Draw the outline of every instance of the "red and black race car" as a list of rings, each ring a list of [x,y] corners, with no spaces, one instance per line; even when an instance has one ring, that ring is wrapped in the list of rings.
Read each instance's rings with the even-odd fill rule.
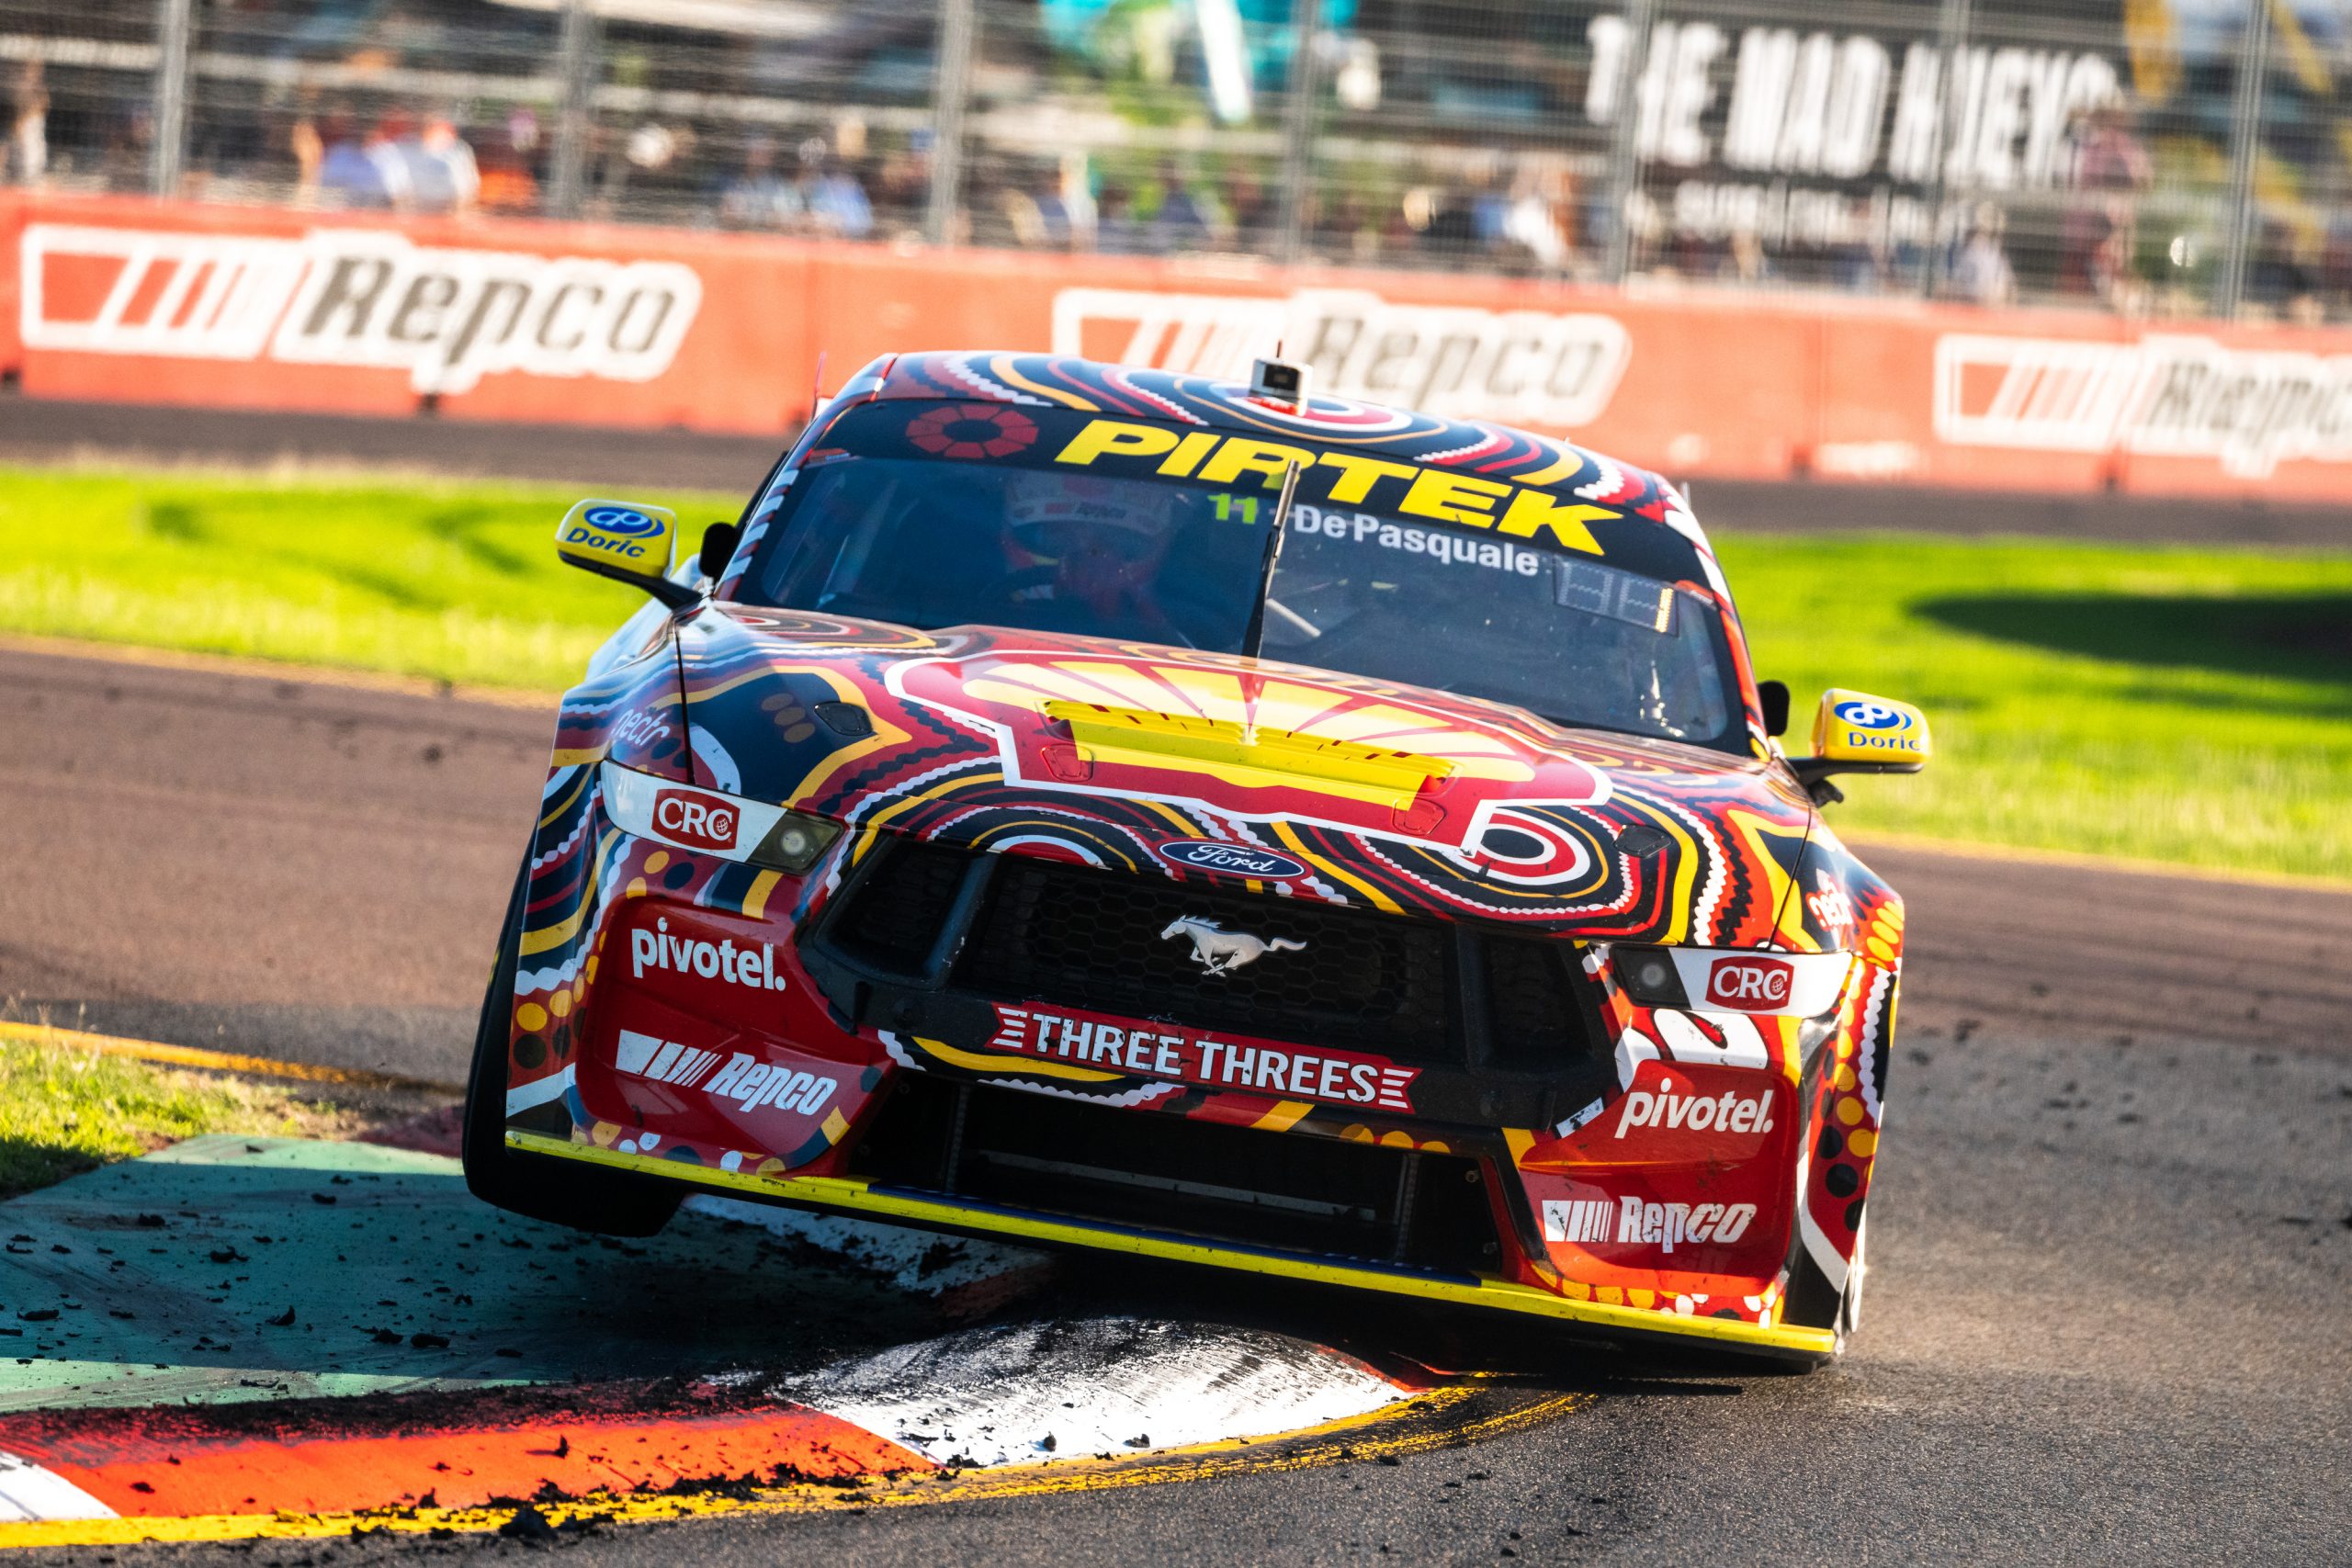
[[[1900,967],[1902,903],[1822,822],[1834,773],[1916,771],[1928,751],[1926,720],[1903,704],[1838,691],[1824,697],[1809,756],[1784,755],[1787,689],[1753,677],[1729,591],[1690,508],[1660,478],[1547,437],[1317,396],[1278,362],[1233,383],[1043,355],[928,353],[877,360],[824,404],[743,512],[674,569],[674,519],[628,502],[582,502],[559,528],[562,555],[652,593],[569,694],[484,1011],[466,1115],[468,1179],[492,1203],[595,1231],[647,1234],[697,1189],[951,1232],[1193,1263],[1547,1319],[1579,1331],[1815,1362],[1837,1354],[1854,1318]]]

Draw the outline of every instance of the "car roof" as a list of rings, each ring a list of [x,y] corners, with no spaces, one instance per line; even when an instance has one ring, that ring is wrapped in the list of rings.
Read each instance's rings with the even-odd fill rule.
[[[1368,449],[1396,459],[1449,468],[1607,508],[1626,524],[1645,522],[1681,536],[1711,586],[1726,592],[1711,547],[1679,491],[1656,473],[1555,437],[1482,421],[1466,421],[1315,393],[1303,414],[1289,404],[1251,396],[1248,383],[1047,354],[967,350],[886,355],[869,363],[842,389],[835,405],[866,400],[968,400],[1068,409],[1172,425]]]

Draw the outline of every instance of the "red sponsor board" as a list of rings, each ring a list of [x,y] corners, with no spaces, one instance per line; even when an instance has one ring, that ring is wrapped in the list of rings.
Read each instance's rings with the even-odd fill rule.
[[[1317,393],[1531,427],[1686,478],[1814,479],[1996,489],[2352,500],[2352,333],[2340,329],[2169,321],[2158,328],[2099,314],[1702,290],[1651,297],[1498,277],[1272,267],[1230,278],[1175,259],[921,251],[604,225],[348,215],[12,191],[0,194],[0,362],[33,395],[393,414],[430,402],[447,417],[655,425],[783,434],[808,411],[820,351],[835,380],[874,355],[917,349],[1058,351],[1228,378],[1278,341],[1310,365]],[[994,441],[1021,439],[1011,418]]]
[[[1185,1028],[1040,1003],[1019,1007],[996,1004],[999,1024],[990,1049],[1197,1086],[1412,1113],[1410,1090],[1419,1069],[1398,1066],[1383,1057],[1318,1048],[1311,1049],[1247,1037],[1207,1034]]]

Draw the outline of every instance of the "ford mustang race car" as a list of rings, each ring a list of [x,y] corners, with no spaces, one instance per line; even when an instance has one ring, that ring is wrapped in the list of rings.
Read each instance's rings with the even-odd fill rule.
[[[1268,361],[1245,383],[1022,354],[922,354],[876,360],[823,404],[734,524],[714,524],[684,562],[670,513],[628,501],[581,502],[558,527],[562,557],[650,593],[564,700],[536,830],[514,885],[471,1071],[463,1152],[473,1190],[501,1207],[607,1234],[650,1234],[695,1190],[1025,1243],[1134,1255],[1549,1320],[1577,1334],[1822,1362],[1854,1325],[1900,968],[1903,905],[1822,820],[1838,773],[1917,771],[1929,749],[1917,710],[1851,691],[1824,695],[1805,756],[1786,753],[1787,688],[1754,678],[1728,586],[1685,500],[1661,478],[1547,437],[1309,394],[1302,368]]]

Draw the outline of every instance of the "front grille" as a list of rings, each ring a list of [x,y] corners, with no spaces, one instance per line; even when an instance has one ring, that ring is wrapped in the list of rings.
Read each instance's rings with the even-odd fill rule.
[[[1498,1066],[1536,1071],[1571,1058],[1582,1039],[1583,1028],[1570,965],[1576,962],[1570,944],[1553,940],[1488,936],[1483,942],[1487,1003],[1489,1013],[1489,1055]]]
[[[802,946],[802,958],[824,996],[856,1026],[916,1032],[968,1049],[980,1049],[998,1025],[990,1002],[1039,1003],[1183,1025],[1193,1030],[1385,1057],[1423,1071],[1413,1097],[1423,1116],[1491,1125],[1544,1126],[1604,1090],[1614,1075],[1607,1031],[1573,942],[1028,858],[981,853],[891,839],[859,866]],[[1208,973],[1186,934],[1162,934],[1187,917],[1271,942],[1295,943],[1222,974]]]
[[[968,857],[889,841],[876,852],[882,858],[859,882],[855,897],[829,927],[829,938],[848,954],[865,964],[893,974],[921,976],[947,919],[969,862]]]
[[[1455,998],[1453,931],[1450,926],[1296,899],[1259,897],[1008,856],[999,867],[954,977],[956,986],[1004,1000],[1048,999],[1114,1013],[1180,1021],[1197,1028],[1378,1053],[1406,1061],[1456,1062],[1462,1055]],[[1224,974],[1208,974],[1185,935],[1163,936],[1171,921],[1198,917],[1266,940],[1302,942]]]
[[[1468,1158],[1091,1106],[1000,1089],[907,1075],[851,1155],[852,1171],[875,1182],[1074,1218],[1293,1251],[1463,1274],[1494,1267],[1499,1247],[1480,1166]]]

